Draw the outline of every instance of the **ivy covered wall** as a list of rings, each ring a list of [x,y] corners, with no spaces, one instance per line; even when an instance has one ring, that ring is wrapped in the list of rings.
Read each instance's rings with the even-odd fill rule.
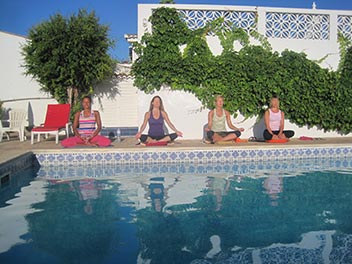
[[[299,126],[315,126],[325,131],[335,131],[346,134],[352,131],[352,100],[350,91],[352,87],[352,50],[346,43],[339,70],[335,71],[322,68],[318,63],[308,59],[306,54],[287,50],[280,53],[272,51],[270,45],[266,39],[255,31],[251,34],[261,45],[250,45],[249,36],[243,30],[236,28],[227,31],[221,26],[223,21],[219,19],[198,30],[191,31],[183,21],[175,9],[162,7],[155,10],[150,18],[152,26],[152,33],[146,33],[134,48],[139,57],[132,66],[132,73],[135,78],[135,86],[147,93],[160,90],[162,86],[168,86],[174,90],[181,90],[191,92],[202,102],[205,107],[213,108],[213,95],[220,94],[226,97],[225,107],[235,116],[238,110],[245,117],[261,116],[263,112],[262,107],[267,104],[273,94],[279,95],[281,99],[281,107],[285,112],[288,119]],[[210,30],[218,36],[223,49],[222,54],[215,56],[210,50],[205,37]]]

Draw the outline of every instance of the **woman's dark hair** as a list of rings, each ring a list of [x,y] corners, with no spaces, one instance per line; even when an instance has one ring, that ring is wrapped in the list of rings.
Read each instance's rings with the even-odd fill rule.
[[[84,96],[81,101],[85,100],[83,99],[87,99],[91,102],[89,103],[92,103],[92,98],[89,96]]]
[[[154,96],[151,101],[150,104],[149,111],[152,111],[153,107],[153,103],[155,99],[159,99],[160,103],[160,108],[158,108],[162,111],[166,111],[164,109],[163,102],[160,96]]]

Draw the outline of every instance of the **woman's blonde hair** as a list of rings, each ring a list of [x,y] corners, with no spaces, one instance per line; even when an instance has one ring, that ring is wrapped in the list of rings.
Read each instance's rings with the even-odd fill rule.
[[[219,98],[220,99],[224,100],[224,97],[221,95],[216,95],[215,98],[215,104]]]
[[[161,111],[165,111],[164,108],[162,100],[160,96],[154,96],[151,101],[150,104],[149,111],[152,111],[153,107],[153,104],[154,100],[158,98],[160,101],[160,105],[159,110]]]

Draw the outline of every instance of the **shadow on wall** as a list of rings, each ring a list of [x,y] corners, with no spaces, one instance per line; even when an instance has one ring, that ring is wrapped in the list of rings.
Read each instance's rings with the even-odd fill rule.
[[[33,126],[34,128],[34,116],[32,106],[30,102],[28,102],[27,119],[28,117],[28,127],[32,128]]]
[[[11,109],[12,108],[7,108],[3,107],[2,110],[0,123],[1,121],[3,126],[4,125],[5,127],[9,126],[9,112]]]
[[[254,124],[253,129],[253,136],[258,139],[263,139],[263,133],[266,128],[264,120],[264,118],[261,118],[259,121]]]
[[[98,84],[95,90],[94,98],[95,97],[96,97],[102,110],[104,110],[104,106],[102,104],[102,100],[101,102],[102,97],[105,97],[110,100],[115,100],[116,96],[119,95],[120,95],[119,86],[119,81],[117,77],[113,77],[115,78],[108,79]]]

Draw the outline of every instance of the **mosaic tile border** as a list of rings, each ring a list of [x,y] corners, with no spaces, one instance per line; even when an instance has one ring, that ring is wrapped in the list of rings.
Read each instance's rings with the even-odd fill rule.
[[[152,177],[168,175],[174,177],[192,175],[204,175],[222,177],[230,175],[235,176],[265,177],[267,175],[271,175],[274,171],[281,176],[294,176],[308,172],[333,170],[342,172],[352,174],[352,159],[348,157],[342,158],[312,158],[304,160],[280,160],[273,162],[269,162],[266,160],[250,162],[240,162],[238,161],[224,164],[218,163],[194,164],[193,163],[171,164],[164,163],[158,164],[126,164],[123,166],[116,164],[79,165],[69,167],[62,165],[41,166],[38,172],[38,177],[54,179],[79,178],[85,177],[94,178],[101,178],[114,177],[114,179],[130,177]]]
[[[133,150],[95,151],[59,152],[37,151],[35,154],[40,165],[45,166],[53,165],[56,166],[103,164],[121,164],[170,163],[193,163],[197,164],[216,163],[247,161],[283,160],[298,159],[302,160],[312,158],[352,157],[352,146],[334,147],[328,146],[319,146],[315,147],[299,147],[242,149],[204,149],[194,150],[180,149],[176,150],[168,149]]]

